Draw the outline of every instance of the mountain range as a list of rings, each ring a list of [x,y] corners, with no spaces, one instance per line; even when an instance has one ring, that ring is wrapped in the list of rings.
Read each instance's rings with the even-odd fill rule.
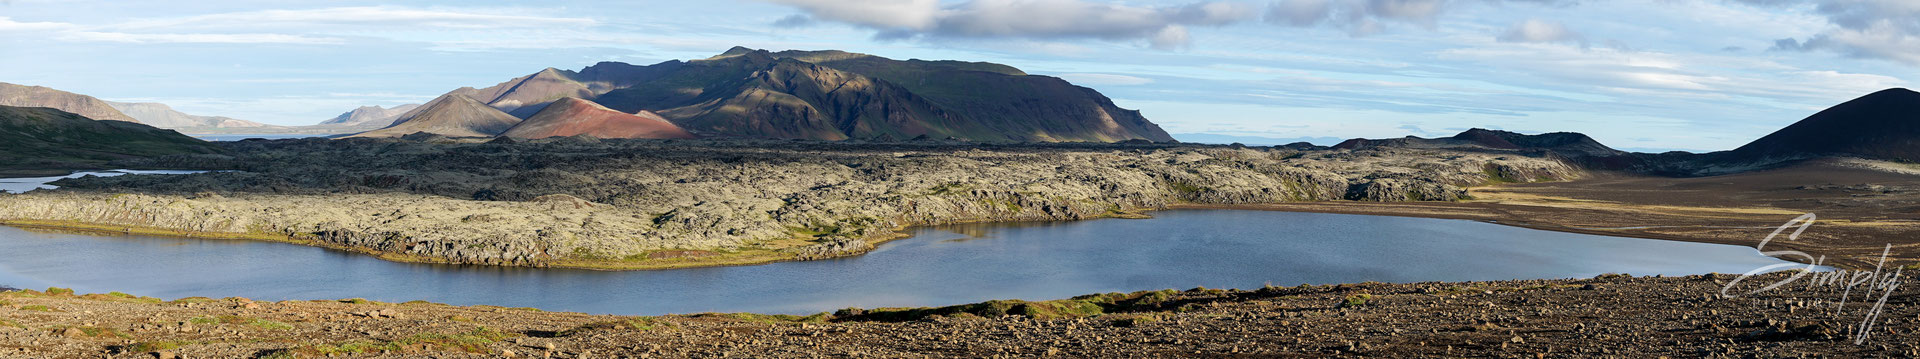
[[[897,140],[920,138],[1008,142],[1112,142],[1128,140],[1173,141],[1167,133],[1135,111],[1119,108],[1099,92],[1054,77],[1031,75],[1010,66],[977,62],[902,60],[838,51],[769,51],[738,47],[703,60],[665,62],[643,66],[608,61],[574,71],[549,68],[486,88],[459,88],[435,100],[443,106],[424,105],[398,117],[389,127],[355,135],[361,137],[395,137],[422,131],[450,136],[495,135],[503,132],[501,114],[514,119],[531,119],[549,105],[567,98],[582,100],[623,114],[655,114],[690,134],[705,137],[837,140],[858,139]],[[485,112],[464,101],[453,101],[448,96],[464,97],[500,113]]]
[[[258,128],[277,127],[259,123],[218,116],[200,116],[183,113],[175,110],[167,105],[159,103],[130,103],[106,101],[108,105],[124,114],[137,120],[138,122],[160,128],[173,129],[214,128]]]
[[[1350,139],[1332,147],[1338,149],[1361,149],[1378,147],[1471,150],[1512,150],[1550,153],[1588,168],[1676,176],[1716,175],[1776,167],[1810,159],[1833,157],[1849,157],[1906,162],[1920,162],[1920,93],[1901,88],[1880,91],[1834,106],[1733,150],[1704,153],[1672,152],[1655,154],[1626,152],[1611,148],[1583,134],[1562,132],[1528,135],[1511,132],[1474,128],[1451,137],[1437,138],[1408,137],[1388,139]]]
[[[406,113],[422,106],[418,104],[408,104],[385,108],[378,106],[363,106],[342,114],[334,118],[318,123],[323,126],[329,125],[350,127],[374,125],[380,127],[391,125],[393,121]]]
[[[73,113],[92,119],[141,123],[159,128],[184,130],[203,129],[251,129],[271,132],[280,127],[219,116],[197,116],[179,112],[167,105],[158,103],[135,103],[104,101],[94,97],[38,86],[29,86],[0,82],[0,105],[6,106],[51,108]]]

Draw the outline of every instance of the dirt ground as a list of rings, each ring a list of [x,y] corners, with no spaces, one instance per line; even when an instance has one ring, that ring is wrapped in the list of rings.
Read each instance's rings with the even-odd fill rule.
[[[0,358],[299,358],[335,356],[432,358],[795,357],[1324,357],[1328,356],[1565,357],[1837,357],[1917,355],[1920,314],[1911,288],[1895,289],[1877,317],[1867,315],[1883,293],[1856,286],[1843,307],[1838,286],[1811,286],[1813,275],[1769,292],[1729,299],[1718,295],[1736,276],[1638,277],[1611,275],[1589,279],[1276,287],[1248,291],[1200,289],[1115,295],[1127,301],[1069,300],[1036,303],[1004,302],[913,312],[876,310],[804,317],[731,314],[642,317],[605,316],[481,306],[345,301],[252,302],[240,298],[163,301],[107,295],[18,292],[0,295]],[[1788,272],[1743,280],[1734,293],[1787,279]],[[1865,337],[1853,333],[1861,323],[1873,323]]]
[[[1577,181],[1517,184],[1472,189],[1473,200],[1454,202],[1311,202],[1224,206],[1186,205],[1190,208],[1229,208],[1468,219],[1540,229],[1635,237],[1755,246],[1776,229],[1804,214],[1812,213],[1818,218],[1796,241],[1785,238],[1792,230],[1767,245],[1766,250],[1794,250],[1809,253],[1815,262],[1825,255],[1824,264],[1848,268],[1872,268],[1891,244],[1888,266],[1920,263],[1920,175],[1870,168],[1853,162],[1823,161],[1778,169],[1712,177],[1676,178],[1600,173]],[[1787,256],[1783,259],[1807,262],[1807,258]]]

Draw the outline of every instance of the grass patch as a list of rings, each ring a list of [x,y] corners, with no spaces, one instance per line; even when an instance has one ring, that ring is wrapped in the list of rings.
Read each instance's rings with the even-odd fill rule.
[[[23,329],[28,329],[23,325],[14,321],[2,318],[0,318],[0,326],[5,326]]]
[[[361,298],[352,298],[348,299],[344,299],[337,301],[342,303],[357,304],[382,304],[382,303]]]
[[[1344,308],[1368,305],[1373,298],[1373,295],[1365,293],[1357,293],[1355,294],[1348,295],[1340,302],[1339,307]]]
[[[1013,315],[1018,315],[1041,319],[1084,318],[1112,313],[1161,309],[1166,304],[1178,293],[1173,290],[1131,292],[1084,295],[1068,299],[1034,302],[1015,300],[1001,300],[934,308],[882,308],[870,310],[851,308],[840,311],[836,320],[867,321],[912,321],[934,316],[974,316],[991,318]]]
[[[263,319],[253,319],[248,325],[259,328],[269,330],[289,330],[293,329],[293,326],[287,323]]]
[[[160,341],[156,342],[140,342],[128,345],[123,350],[123,352],[134,353],[144,353],[165,350],[176,350],[181,346],[181,342],[169,341]]]
[[[20,310],[31,311],[50,312],[54,310],[44,305],[28,305],[20,307]]]
[[[215,300],[210,298],[204,297],[188,297],[186,298],[182,298],[171,301],[173,303],[205,303],[212,302]]]
[[[555,336],[564,337],[590,332],[606,330],[619,331],[648,331],[675,327],[669,322],[658,321],[654,318],[644,317],[634,317],[620,320],[584,324],[579,326],[558,332]]]
[[[700,318],[724,318],[742,321],[773,324],[819,323],[826,322],[829,316],[828,312],[805,316],[778,314],[734,313],[704,313],[694,315],[691,317]]]
[[[83,337],[96,338],[131,338],[131,336],[120,333],[113,329],[88,326],[73,327],[71,326],[62,326],[53,328],[53,333],[57,335],[64,335],[65,332],[71,329],[78,329]]]
[[[46,290],[45,294],[53,296],[69,296],[74,295],[74,290],[67,288],[50,287]]]
[[[292,350],[294,352],[319,356],[342,355],[353,355],[384,352],[406,352],[413,346],[424,345],[442,349],[481,354],[492,354],[487,345],[518,335],[499,331],[485,327],[480,327],[473,330],[458,334],[424,333],[414,335],[404,339],[389,341],[358,340],[329,344],[314,345]]]

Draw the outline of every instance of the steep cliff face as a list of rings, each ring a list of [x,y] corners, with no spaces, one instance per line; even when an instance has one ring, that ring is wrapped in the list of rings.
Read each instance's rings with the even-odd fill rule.
[[[139,121],[113,108],[109,103],[90,96],[77,94],[39,86],[27,86],[0,82],[0,106],[31,107],[46,107],[77,114],[90,119],[119,121],[139,123]]]

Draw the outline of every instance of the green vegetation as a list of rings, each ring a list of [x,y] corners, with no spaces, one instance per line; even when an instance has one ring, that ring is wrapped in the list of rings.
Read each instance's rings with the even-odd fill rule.
[[[27,328],[23,325],[14,321],[2,318],[0,318],[0,326],[4,326],[25,329]]]
[[[248,325],[263,329],[272,330],[289,330],[293,329],[293,326],[287,323],[263,319],[255,319],[248,323]]]
[[[314,345],[294,350],[292,352],[301,352],[318,356],[348,355],[387,352],[406,352],[409,347],[424,345],[440,348],[444,350],[455,350],[469,353],[484,354],[493,353],[486,346],[518,335],[499,331],[485,327],[481,327],[459,334],[425,333],[417,334],[400,340],[386,341],[357,340],[331,344]]]
[[[1082,318],[1098,316],[1109,313],[1154,310],[1167,303],[1177,292],[1169,290],[1133,292],[1129,294],[1115,293],[1084,295],[1069,299],[1033,302],[1014,300],[999,300],[935,308],[882,308],[870,310],[851,308],[838,312],[836,320],[871,321],[912,321],[934,316],[968,316],[995,317],[1018,315],[1041,319]]]
[[[1119,327],[1136,327],[1148,323],[1158,322],[1160,317],[1148,315],[1138,315],[1136,316],[1126,316],[1111,320],[1109,323],[1114,326]]]
[[[605,330],[620,331],[649,331],[657,329],[664,329],[673,328],[674,324],[647,317],[634,317],[618,320],[585,324],[556,333],[557,336],[564,337],[576,335],[588,332]]]
[[[375,301],[373,301],[362,298],[351,298],[349,299],[344,299],[337,301],[342,303],[357,304],[385,304]]]
[[[51,287],[46,290],[45,294],[55,296],[69,296],[74,295],[74,290],[66,288]]]
[[[123,352],[134,353],[144,353],[165,350],[178,350],[182,343],[173,341],[159,341],[157,342],[140,342],[128,345],[123,350]]]
[[[26,306],[21,306],[20,310],[32,311],[51,312],[52,309],[44,305],[28,305]]]
[[[102,168],[111,161],[133,158],[179,154],[212,154],[224,152],[218,146],[168,130],[164,130],[141,124],[119,121],[98,121],[67,112],[46,108],[0,106],[0,143],[8,144],[0,147],[0,171],[28,169],[44,170],[56,168],[67,169]]]
[[[1357,293],[1355,294],[1347,295],[1338,306],[1342,308],[1367,305],[1373,298],[1372,294],[1364,293]]]

